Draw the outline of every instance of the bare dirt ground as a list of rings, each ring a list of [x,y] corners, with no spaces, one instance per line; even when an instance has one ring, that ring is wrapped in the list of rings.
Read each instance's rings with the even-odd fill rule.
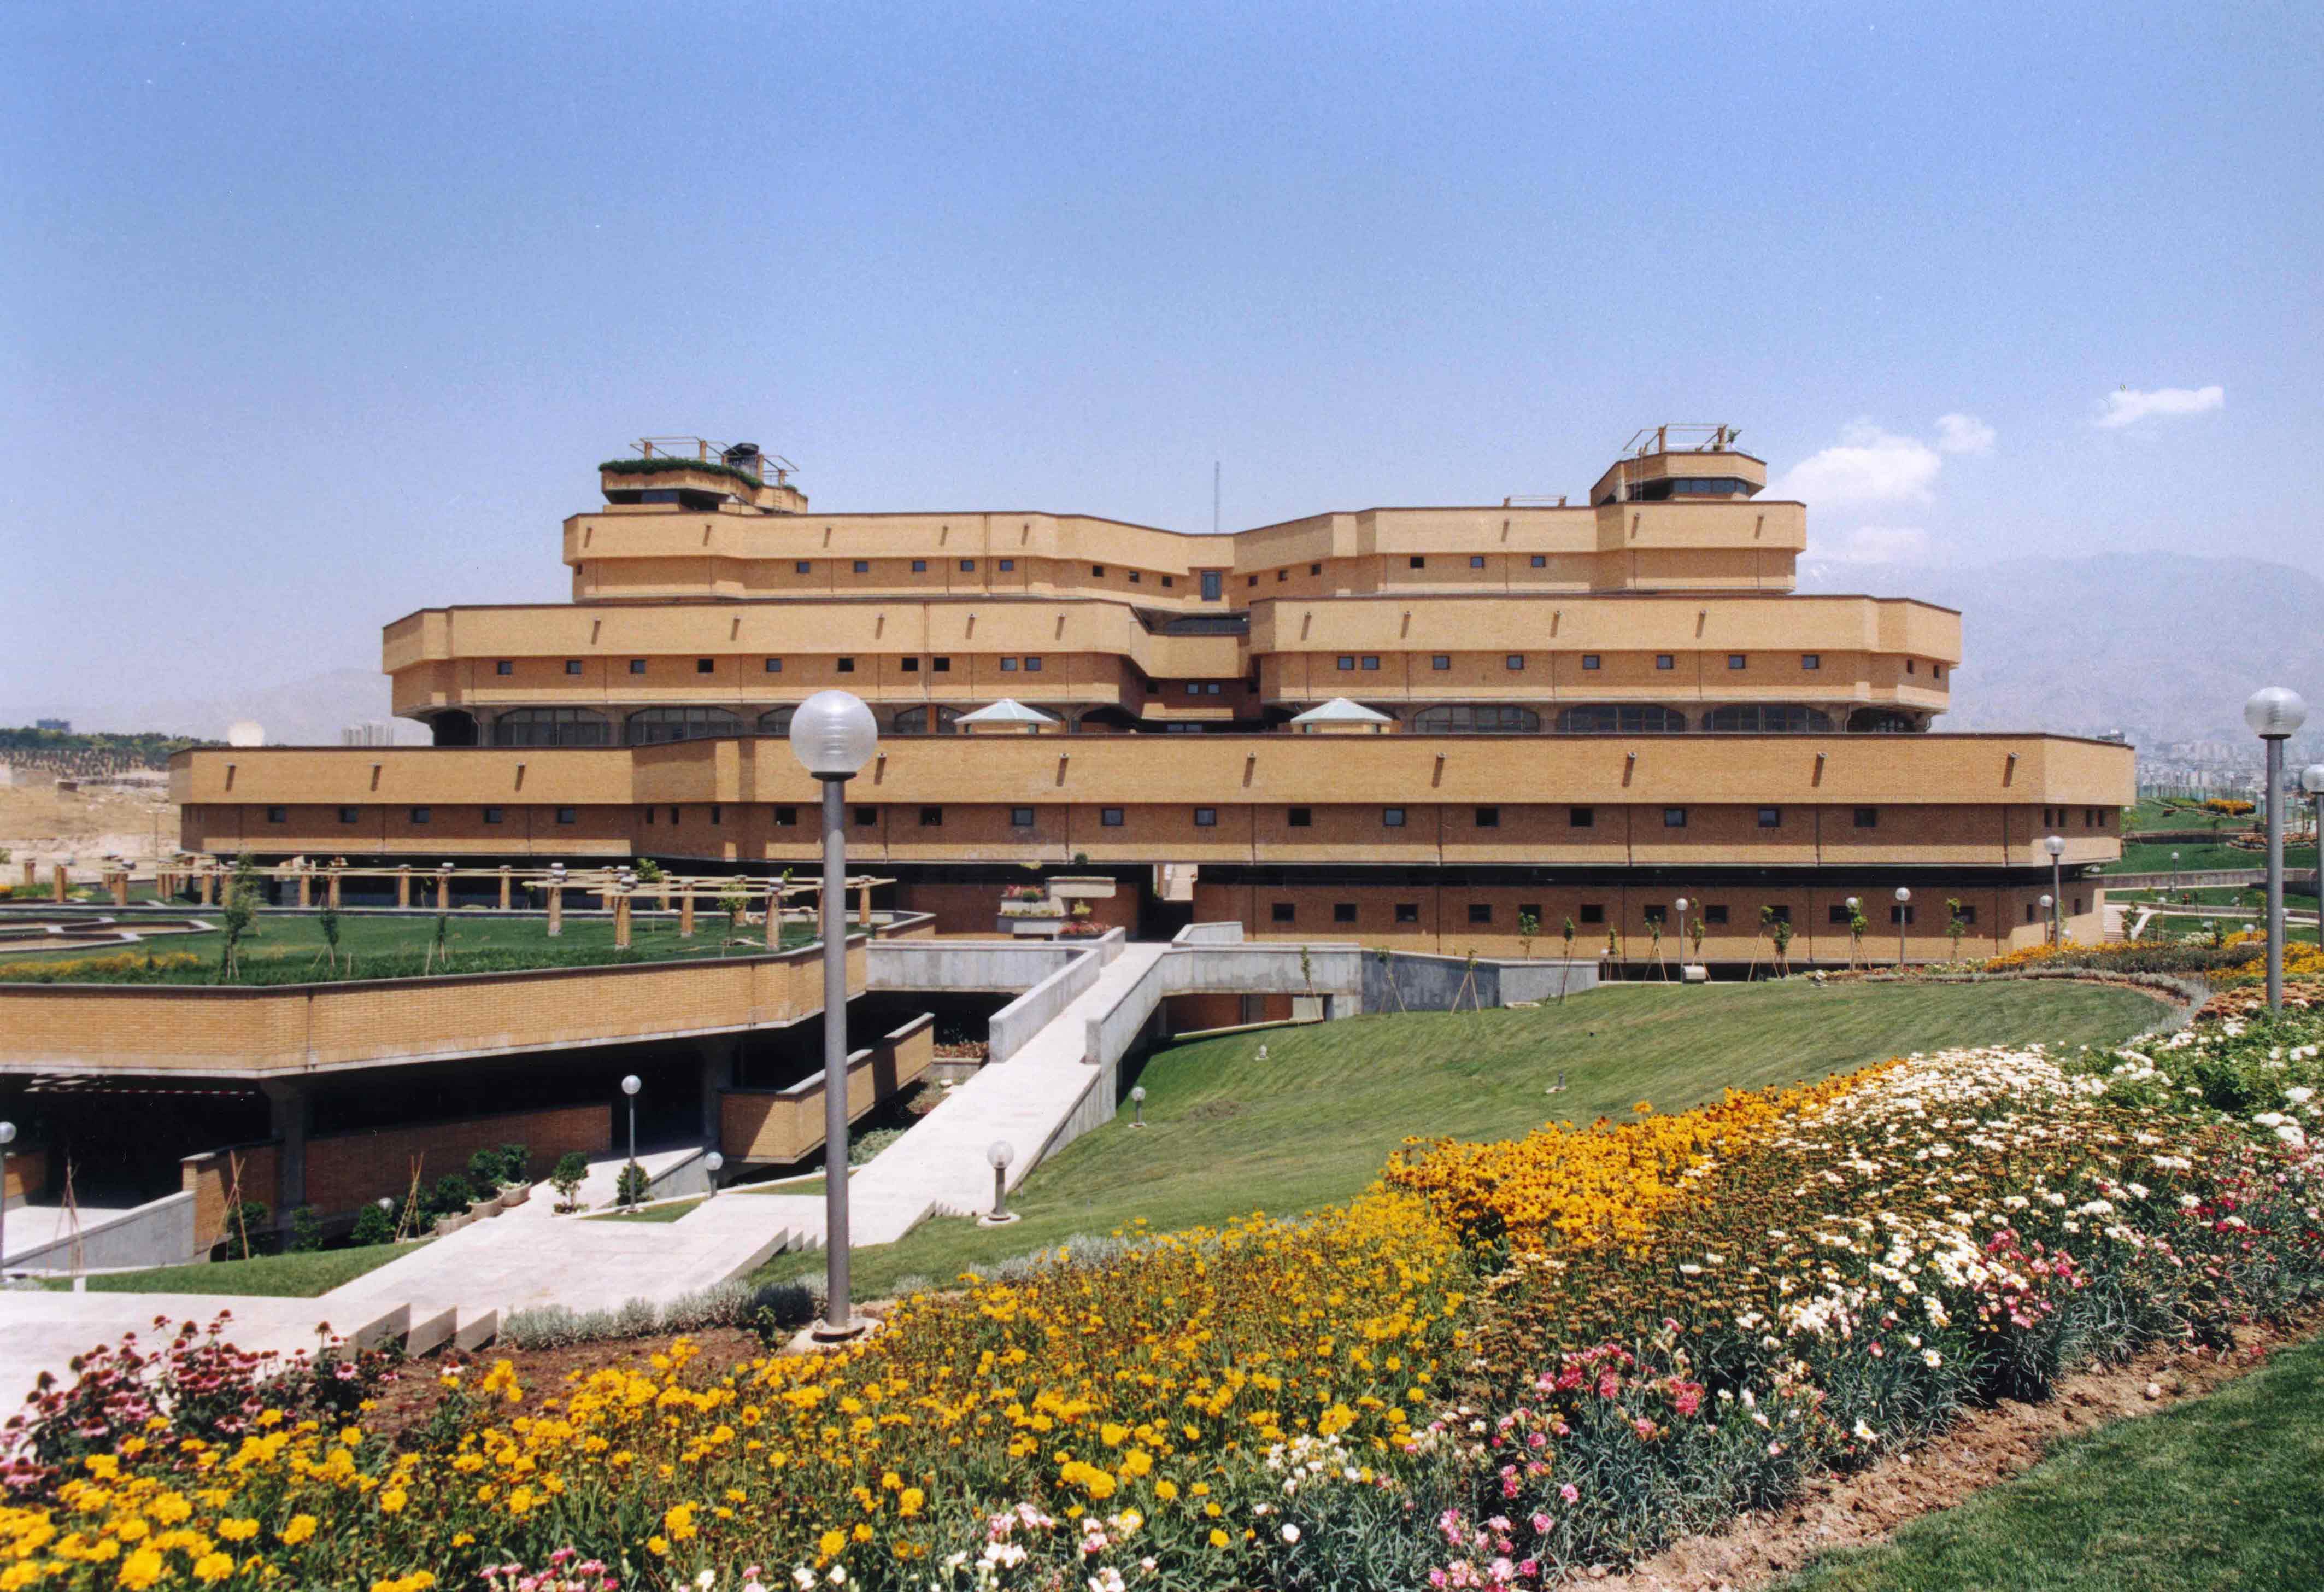
[[[1782,1509],[1743,1517],[1717,1533],[1688,1538],[1626,1572],[1609,1574],[1600,1568],[1564,1585],[1628,1592],[1752,1592],[1794,1571],[1821,1552],[1877,1541],[1916,1516],[1959,1504],[1978,1490],[2011,1478],[2040,1461],[2053,1444],[2123,1419],[2143,1416],[2209,1392],[2259,1366],[2273,1348],[2303,1340],[2324,1327],[2323,1312],[2280,1330],[2239,1328],[2231,1351],[2157,1347],[2122,1365],[2070,1375],[2042,1403],[2008,1402],[1975,1412],[1938,1439],[1852,1476],[1822,1478]]]
[[[12,853],[12,861],[0,875],[0,884],[20,882],[22,860],[31,857],[44,870],[55,860],[69,855],[88,865],[112,853],[142,864],[175,851],[179,836],[179,812],[161,784],[144,787],[86,784],[76,791],[59,791],[53,780],[38,770],[17,770],[12,785],[0,786],[0,846]]]

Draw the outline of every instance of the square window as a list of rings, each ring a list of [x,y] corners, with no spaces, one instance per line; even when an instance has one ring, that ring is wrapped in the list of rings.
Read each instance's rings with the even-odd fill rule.
[[[1530,567],[1536,569],[1543,569],[1546,567],[1546,555],[1536,554],[1531,556],[1530,562]]]
[[[651,806],[648,806],[645,810],[646,823],[650,826],[657,822],[656,816],[657,810]]]
[[[1276,573],[1276,578],[1277,582],[1283,582],[1288,579],[1288,569],[1278,569]]]
[[[1932,664],[1932,677],[1939,680],[1943,679],[1944,670],[1942,664]]]
[[[1307,807],[1292,807],[1287,810],[1287,827],[1297,828],[1312,828],[1312,809]]]
[[[799,810],[797,806],[776,806],[773,810],[773,822],[775,827],[798,827]]]
[[[1091,569],[1091,573],[1093,578],[1102,578],[1105,573],[1105,567],[1102,565],[1093,565]]]
[[[1959,910],[1958,916],[1964,925],[1974,926],[1977,920],[1977,909],[1974,904],[1963,903]]]
[[[1469,566],[1473,569],[1480,569],[1486,567],[1486,559],[1480,555],[1471,555],[1469,561]]]
[[[1174,587],[1175,582],[1173,577],[1166,575],[1162,577],[1161,583],[1164,588],[1168,588]]]
[[[431,810],[425,806],[413,806],[409,810],[410,822],[416,825],[426,825],[431,821]]]
[[[1642,908],[1643,921],[1649,925],[1665,925],[1668,921],[1668,909],[1665,904],[1646,904]]]
[[[1010,824],[1012,828],[1028,828],[1034,826],[1034,810],[1029,807],[1011,807],[1010,811]]]
[[[1201,682],[1188,681],[1185,686],[1185,694],[1189,696],[1199,696],[1202,691]]]
[[[358,810],[355,807],[343,806],[337,809],[338,821],[343,824],[353,824],[358,822]]]
[[[852,673],[855,671],[856,662],[853,657],[841,657],[836,662],[836,671],[840,673]]]
[[[927,560],[921,559],[916,559],[911,561],[912,573],[924,573],[927,571],[928,566]]]
[[[1384,827],[1392,828],[1400,828],[1406,826],[1406,810],[1402,807],[1387,807],[1382,810],[1382,822]]]
[[[860,574],[865,574],[870,572],[871,567],[869,560],[857,560],[853,561],[853,572]]]
[[[763,660],[763,670],[765,673],[774,674],[782,672],[783,663],[781,659],[770,657]],[[643,671],[633,665],[633,672],[641,672]]]
[[[1493,911],[1490,903],[1472,902],[1467,906],[1467,922],[1472,925],[1489,924],[1493,920]]]
[[[567,660],[564,664],[564,673],[568,676],[580,676],[583,671],[583,665],[580,660]]]
[[[1379,667],[1379,659],[1378,655],[1363,655],[1361,659],[1361,668],[1365,671],[1377,671]]]
[[[271,824],[283,824],[287,822],[287,808],[281,806],[269,806],[266,810],[267,821]]]
[[[1599,903],[1586,903],[1580,906],[1578,914],[1579,923],[1585,925],[1602,925],[1605,921],[1605,910],[1603,905]]]
[[[1530,918],[1537,930],[1544,921],[1541,904],[1537,902],[1519,902],[1517,909],[1517,916],[1521,930],[1525,920]]]
[[[1433,670],[1440,671],[1450,671],[1452,664],[1451,655],[1446,654],[1436,654],[1432,656],[1431,665]]]
[[[1914,922],[1914,908],[1909,904],[1900,905],[1891,904],[1888,913],[1888,922],[1893,926],[1903,925],[1909,926]]]
[[[1574,828],[1589,828],[1594,827],[1594,808],[1582,806],[1569,808],[1569,827]]]
[[[504,809],[493,805],[484,808],[482,816],[484,824],[498,826],[504,822]]]
[[[1801,659],[1801,669],[1805,671],[1818,671],[1821,667],[1821,656],[1817,653],[1804,653]]]
[[[1729,671],[1741,671],[1746,669],[1748,661],[1746,654],[1729,654],[1726,665]]]
[[[1012,572],[1015,568],[1015,560],[1010,558],[1004,558],[998,561],[999,569],[1004,572]]]
[[[496,675],[504,677],[512,675],[513,671],[512,661],[507,660],[498,660],[495,664],[495,671]]]
[[[1342,655],[1337,658],[1336,664],[1337,669],[1343,671],[1352,671],[1356,666],[1356,661],[1354,655]]]
[[[919,659],[916,657],[907,657],[901,660],[901,671],[906,673],[918,672],[919,669]]]
[[[1217,809],[1211,807],[1196,807],[1194,810],[1193,820],[1195,827],[1202,828],[1216,827],[1217,819]]]
[[[1601,669],[1601,655],[1594,654],[1582,654],[1581,667],[1586,671],[1596,671]]]
[[[697,675],[708,675],[715,672],[715,660],[708,658],[697,658],[696,665]]]
[[[1505,660],[1505,668],[1509,671],[1522,671],[1525,666],[1525,659],[1523,654],[1509,654]]]
[[[1828,924],[1844,928],[1849,925],[1852,920],[1850,909],[1844,902],[1828,906]]]
[[[1019,671],[1019,659],[1012,657],[1002,657],[1000,662],[1000,668],[1002,672],[1014,672]]]
[[[1763,909],[1769,923],[1780,923],[1788,925],[1791,921],[1791,907],[1787,904],[1770,904]]]
[[[1222,695],[1224,687],[1222,682],[1207,682],[1204,687],[1204,691],[1206,695],[1216,696]]]
[[[1724,926],[1729,922],[1729,908],[1724,904],[1711,904],[1702,907],[1702,921],[1708,926]]]
[[[1905,672],[1909,675],[1915,673],[1915,661],[1909,658],[1905,660]]]
[[[943,826],[943,809],[939,806],[921,806],[918,810],[919,826],[923,828],[936,828]]]
[[[1409,557],[1409,568],[1417,569],[1425,568],[1425,557],[1417,556]]]
[[[958,560],[958,569],[962,572],[973,572],[975,569],[975,561],[972,559],[963,559]]]
[[[1333,921],[1336,924],[1352,924],[1358,921],[1357,902],[1334,902],[1333,908]]]
[[[1683,807],[1666,807],[1663,812],[1663,821],[1666,828],[1676,828],[1687,827],[1687,810]]]
[[[1482,806],[1474,809],[1474,826],[1480,828],[1499,828],[1500,812],[1497,806]]]
[[[641,676],[647,672],[647,661],[643,659],[632,659],[628,661],[627,671],[632,676]]]
[[[673,806],[669,809],[669,821],[673,827],[680,823],[680,808]]]
[[[937,673],[945,673],[950,671],[951,661],[948,656],[936,656],[931,662],[931,671]]]
[[[1657,654],[1655,667],[1658,671],[1668,671],[1675,669],[1674,656],[1670,654]]]
[[[874,827],[878,821],[878,810],[877,806],[855,806],[853,810],[853,822],[857,827]]]
[[[1128,579],[1134,584],[1142,582],[1142,572],[1132,569],[1128,574]]]
[[[1782,818],[1781,809],[1776,807],[1762,807],[1757,810],[1757,826],[1763,828],[1775,828],[1781,827]]]
[[[1270,904],[1270,920],[1272,923],[1287,924],[1296,921],[1296,911],[1295,902],[1277,902]]]
[[[1124,827],[1124,810],[1120,807],[1105,807],[1101,810],[1101,827],[1116,828]]]
[[[709,808],[709,820],[712,825],[716,826],[723,825],[723,805],[714,804]]]
[[[1023,670],[1028,672],[1038,672],[1042,671],[1043,662],[1041,658],[1037,656],[1028,656],[1023,659]]]
[[[1415,902],[1397,902],[1394,908],[1394,921],[1398,924],[1416,924],[1419,921],[1419,905]]]
[[[1311,576],[1320,576],[1323,570],[1321,563],[1312,563],[1309,567],[1309,572]]]
[[[555,811],[555,822],[560,826],[570,827],[577,824],[577,809],[573,807],[558,807]]]
[[[1856,828],[1866,829],[1877,828],[1878,819],[1878,810],[1874,807],[1858,807],[1853,810],[1853,824]]]
[[[1255,588],[1259,583],[1259,578],[1255,573],[1247,577],[1247,587]]]
[[[804,575],[811,572],[812,565],[810,561],[805,560],[798,560],[794,564],[795,573]]]

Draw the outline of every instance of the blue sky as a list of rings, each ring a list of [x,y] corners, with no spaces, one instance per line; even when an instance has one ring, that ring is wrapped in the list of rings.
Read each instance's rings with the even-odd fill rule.
[[[1326,509],[1582,491],[1634,429],[1667,420],[1729,421],[1809,503],[1812,544],[1880,590],[1879,560],[1958,561],[2147,547],[2268,556],[2324,573],[2309,449],[2323,430],[2324,139],[2312,79],[2324,23],[2316,6],[1517,6],[108,5],[13,5],[0,124],[0,450],[15,494],[4,532],[16,632],[0,716],[124,699],[153,680],[212,694],[376,662],[378,625],[423,604],[561,598],[558,521],[595,500],[593,464],[645,432],[746,437],[791,458],[818,507],[1041,507],[1206,530],[1216,458],[1230,529]],[[93,625],[127,620],[101,681],[87,669]]]

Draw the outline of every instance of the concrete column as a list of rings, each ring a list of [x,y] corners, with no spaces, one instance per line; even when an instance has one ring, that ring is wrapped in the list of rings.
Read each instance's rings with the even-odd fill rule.
[[[700,1129],[705,1142],[716,1147],[721,1131],[721,1094],[736,1086],[742,1042],[740,1035],[713,1035],[699,1041]]]
[[[199,903],[206,907],[213,904],[216,883],[215,870],[207,868],[199,875]]]
[[[108,875],[108,883],[112,898],[115,905],[124,907],[128,904],[130,876],[126,870],[115,870]]]
[[[399,908],[409,908],[410,904],[410,893],[411,882],[410,870],[409,865],[401,865],[397,870],[397,904]]]
[[[622,893],[612,896],[615,949],[629,949],[632,943],[632,901],[629,893]]]
[[[52,893],[54,902],[60,904],[65,902],[68,896],[69,882],[68,866],[62,863],[57,863],[53,870]]]
[[[341,871],[335,867],[329,873],[327,883],[327,903],[332,910],[337,911],[341,907],[342,894]]]
[[[868,929],[872,923],[872,888],[868,884],[859,886],[859,901],[858,920],[860,925]]]
[[[779,883],[770,881],[768,902],[765,922],[765,946],[769,951],[779,949],[781,942],[781,894]]]
[[[499,870],[499,911],[507,912],[512,909],[512,873],[510,865],[503,865]]]
[[[562,889],[552,884],[545,888],[547,917],[547,935],[553,938],[562,936]]]
[[[692,938],[696,931],[696,902],[694,891],[689,887],[681,895],[679,904],[679,938]]]
[[[297,903],[301,910],[308,909],[312,905],[312,867],[301,865],[297,876],[298,884]]]
[[[272,1214],[277,1227],[287,1226],[290,1211],[306,1203],[306,1152],[312,1102],[305,1082],[298,1080],[268,1080],[260,1085],[270,1104],[270,1134],[280,1141],[278,1196],[279,1207]]]
[[[33,859],[29,856],[22,859],[22,884],[28,887],[37,884],[36,865]]]

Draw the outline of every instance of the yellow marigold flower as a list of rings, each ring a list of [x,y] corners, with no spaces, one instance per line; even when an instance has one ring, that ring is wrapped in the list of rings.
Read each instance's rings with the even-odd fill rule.
[[[1173,1481],[1166,1478],[1157,1481],[1155,1485],[1155,1490],[1157,1496],[1167,1502],[1175,1499],[1178,1494],[1178,1488]]]
[[[226,1541],[239,1542],[249,1541],[256,1535],[259,1530],[259,1522],[252,1518],[226,1518],[218,1522],[216,1528],[217,1535]]]
[[[835,1529],[823,1533],[819,1540],[818,1547],[821,1556],[825,1559],[834,1558],[843,1551],[846,1544],[846,1539],[844,1533]]]
[[[658,1557],[666,1557],[669,1550],[669,1543],[667,1538],[658,1534],[649,1538],[647,1544],[649,1550]]]
[[[1229,1546],[1230,1539],[1224,1531],[1214,1528],[1209,1532],[1208,1539],[1210,1546],[1213,1549],[1224,1549]]]
[[[909,1517],[917,1514],[925,1504],[925,1493],[917,1486],[908,1486],[902,1489],[899,1495],[899,1507],[900,1514]]]
[[[131,1592],[140,1592],[154,1584],[165,1571],[165,1561],[161,1554],[150,1548],[141,1548],[132,1552],[124,1561],[116,1577],[118,1584]]]
[[[281,1541],[287,1544],[295,1545],[306,1541],[313,1536],[318,1525],[316,1518],[309,1514],[300,1513],[294,1515],[287,1524],[282,1527],[279,1534]]]
[[[381,1491],[378,1498],[379,1507],[383,1513],[392,1514],[402,1511],[408,1501],[408,1494],[401,1487],[389,1486]]]
[[[235,1573],[235,1562],[231,1555],[224,1552],[213,1552],[198,1559],[191,1570],[197,1579],[205,1583],[211,1583],[224,1579]]]

